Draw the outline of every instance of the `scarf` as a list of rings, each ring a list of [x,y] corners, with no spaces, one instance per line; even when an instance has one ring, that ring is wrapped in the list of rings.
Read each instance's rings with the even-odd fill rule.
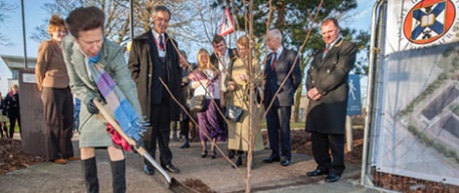
[[[108,107],[113,113],[115,119],[123,130],[126,135],[133,139],[138,143],[141,141],[142,134],[144,131],[144,124],[140,121],[140,117],[135,110],[130,102],[126,98],[124,94],[116,84],[116,83],[111,77],[103,68],[101,64],[97,63],[99,56],[99,54],[94,57],[89,58],[88,62],[91,71],[91,75],[96,84]],[[112,131],[110,124],[107,129],[112,135],[112,139],[114,143],[121,146],[126,150],[125,148],[129,147],[129,145],[116,131]]]

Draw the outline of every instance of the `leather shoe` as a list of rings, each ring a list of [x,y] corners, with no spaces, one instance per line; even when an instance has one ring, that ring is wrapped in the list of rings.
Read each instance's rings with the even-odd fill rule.
[[[68,161],[73,161],[80,160],[80,158],[72,156],[66,159],[70,160]]]
[[[189,142],[186,142],[180,147],[181,149],[190,148],[190,146]]]
[[[172,173],[180,173],[180,170],[171,164],[168,164],[170,165],[166,165],[165,167],[162,167]]]
[[[317,176],[321,175],[328,174],[328,171],[320,170],[321,169],[317,169],[312,171],[307,172],[307,175],[310,176]]]
[[[210,157],[213,159],[215,159],[217,155],[214,149],[212,152],[211,150]]]
[[[268,158],[263,160],[264,163],[271,163],[280,161],[280,158],[278,157],[276,158],[270,157]]]
[[[280,163],[280,165],[286,167],[284,166],[289,166],[291,162],[290,160],[286,159],[284,161],[283,159]]]
[[[147,165],[144,165],[144,172],[149,175],[153,175],[154,173],[154,169],[151,167]]]
[[[204,158],[207,156],[208,152],[207,150],[203,150],[201,153],[201,157]]]
[[[329,183],[338,181],[340,178],[340,176],[335,174],[330,174],[325,178],[325,182],[329,182]]]
[[[234,168],[238,167],[242,166],[242,157],[243,156],[239,155],[236,160],[235,163],[236,167],[233,165],[231,166]]]
[[[57,159],[53,160],[53,163],[58,164],[66,164],[67,163],[65,159],[59,158],[61,159]]]
[[[235,150],[230,150],[228,153],[228,157],[229,159],[233,159],[235,155]]]

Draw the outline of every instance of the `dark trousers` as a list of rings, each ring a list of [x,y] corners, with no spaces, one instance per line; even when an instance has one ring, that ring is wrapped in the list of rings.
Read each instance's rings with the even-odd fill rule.
[[[184,136],[186,141],[189,141],[189,129],[190,125],[189,124],[190,120],[189,116],[186,116],[186,118],[180,121],[180,134]]]
[[[46,126],[46,134],[48,146],[48,160],[53,160],[61,158],[68,158],[74,156],[73,147],[71,140],[73,134],[72,131],[74,122],[73,113],[73,100],[72,95],[69,88],[51,88],[43,87],[42,97],[44,108],[44,114]]]
[[[291,160],[291,145],[290,128],[291,106],[285,107],[273,106],[269,110],[266,116],[268,136],[271,150],[272,150],[271,157],[276,158],[283,156],[287,160]],[[279,146],[281,150],[279,153]]]
[[[312,132],[311,138],[312,142],[312,149],[313,155],[315,160],[318,165],[317,169],[319,169],[323,171],[327,171],[331,174],[341,175],[345,169],[344,158],[344,152],[345,136],[341,134],[327,134],[316,132]],[[331,150],[331,156],[329,151]]]
[[[21,132],[21,127],[20,116],[19,112],[15,112],[15,113],[8,114],[9,121],[10,125],[9,132],[9,138],[13,138],[15,126],[16,126],[16,121],[18,122],[20,134]]]
[[[144,136],[144,141],[147,151],[154,159],[157,146],[157,143],[159,147],[160,159],[161,166],[163,166],[171,164],[172,157],[172,153],[169,147],[170,135],[170,124],[171,120],[170,109],[170,100],[169,96],[165,96],[163,95],[161,103],[159,104],[152,105],[151,109],[150,122],[152,126],[149,130]],[[145,159],[144,161],[146,165],[151,166],[151,164]],[[167,91],[163,91],[163,93],[167,93]]]
[[[224,114],[225,110],[225,109],[224,105],[223,108],[220,103],[220,99],[214,99],[215,103],[216,103],[217,107],[222,113],[221,115],[217,110],[216,115],[217,113],[217,118],[218,124],[221,130],[224,131],[226,136],[227,136],[228,132],[227,124],[225,120]]]

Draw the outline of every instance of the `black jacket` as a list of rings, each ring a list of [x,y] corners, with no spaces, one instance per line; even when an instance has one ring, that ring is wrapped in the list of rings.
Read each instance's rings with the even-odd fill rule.
[[[163,92],[163,86],[159,79],[164,74],[160,74],[165,72],[168,80],[162,80],[165,82],[175,98],[179,98],[180,94],[181,76],[181,70],[179,62],[179,56],[176,47],[178,48],[177,42],[165,34],[166,44],[166,57],[165,65],[166,69],[162,71],[153,69],[162,69],[162,64],[159,57],[157,45],[154,42],[154,38],[151,30],[133,39],[128,64],[132,77],[136,84],[140,103],[144,115],[150,116],[150,111],[151,105],[156,105],[161,103],[162,97],[168,97],[170,96],[168,92]],[[180,111],[179,106],[171,99],[170,109],[171,111],[171,120],[178,120]]]

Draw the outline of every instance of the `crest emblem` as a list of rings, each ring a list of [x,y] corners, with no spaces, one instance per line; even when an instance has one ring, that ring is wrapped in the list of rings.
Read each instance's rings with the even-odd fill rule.
[[[413,6],[406,16],[403,25],[403,32],[406,38],[411,42],[415,44],[428,44],[433,42],[437,40],[446,34],[453,24],[455,19],[456,11],[453,3],[449,0],[425,0],[420,2]]]

